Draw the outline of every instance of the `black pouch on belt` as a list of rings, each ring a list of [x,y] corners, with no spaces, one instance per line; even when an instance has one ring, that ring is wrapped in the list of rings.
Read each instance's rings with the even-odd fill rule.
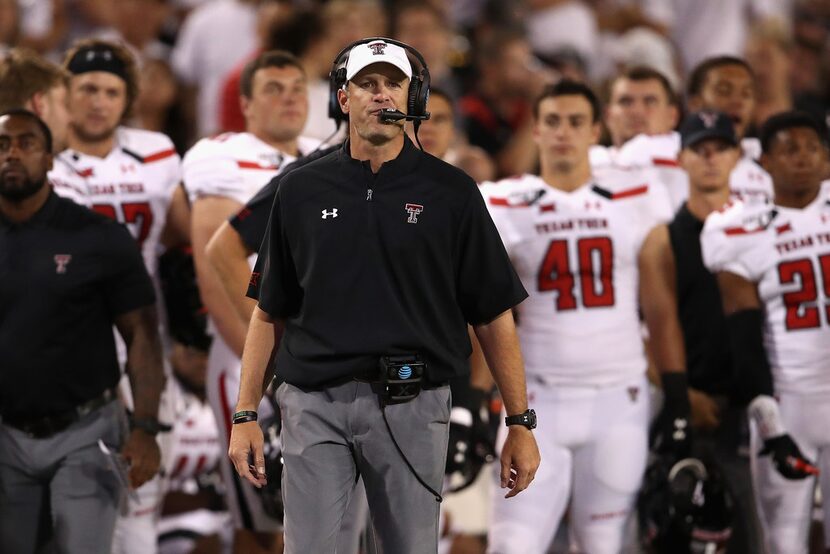
[[[379,373],[381,388],[380,392],[381,400],[384,405],[405,403],[417,397],[421,390],[422,381],[426,370],[426,364],[417,353],[397,355],[382,356],[379,361]]]

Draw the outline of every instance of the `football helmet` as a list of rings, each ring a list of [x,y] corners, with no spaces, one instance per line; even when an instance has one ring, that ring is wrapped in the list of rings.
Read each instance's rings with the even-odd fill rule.
[[[695,458],[687,458],[676,461],[665,458],[657,458],[647,469],[638,500],[638,510],[642,541],[648,552],[682,554],[707,554],[724,552],[732,531],[734,501],[719,470]]]

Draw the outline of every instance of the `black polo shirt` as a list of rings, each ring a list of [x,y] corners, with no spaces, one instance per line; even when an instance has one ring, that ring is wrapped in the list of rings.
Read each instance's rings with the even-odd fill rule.
[[[527,295],[509,260],[475,182],[462,171],[418,149],[407,138],[398,158],[383,164],[377,174],[372,174],[369,164],[350,157],[348,143],[338,151],[285,175],[276,194],[267,234],[261,250],[260,308],[273,317],[286,319],[286,329],[277,355],[276,366],[286,381],[294,385],[316,387],[347,377],[373,371],[381,354],[420,353],[428,363],[428,382],[439,383],[467,372],[470,347],[466,324],[485,323],[522,301]]]
[[[252,251],[258,251],[265,235],[267,226],[277,189],[281,181],[289,172],[338,150],[342,145],[335,145],[313,152],[307,156],[301,157],[285,167],[283,171],[274,177],[250,199],[243,209],[229,219],[230,225],[236,230],[246,247]]]
[[[17,225],[0,216],[0,414],[20,418],[35,418],[64,412],[100,395],[105,390],[118,384],[119,372],[112,327],[116,316],[154,303],[153,287],[135,241],[121,224],[58,196],[52,192],[43,207],[30,220]]]
[[[678,311],[684,337],[688,378],[690,386],[710,394],[732,395],[735,385],[726,325],[722,307],[721,298],[716,278],[703,264],[699,237],[705,223],[694,217],[684,203],[668,226],[671,244],[676,263]]]

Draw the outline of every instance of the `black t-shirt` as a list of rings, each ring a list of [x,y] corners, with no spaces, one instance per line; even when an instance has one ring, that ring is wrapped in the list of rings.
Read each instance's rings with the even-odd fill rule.
[[[527,295],[509,260],[475,182],[463,172],[418,149],[407,139],[397,159],[385,163],[375,175],[367,163],[352,159],[347,146],[286,175],[276,194],[268,230],[260,252],[260,308],[275,318],[285,318],[286,326],[275,364],[285,380],[293,385],[315,387],[357,374],[373,371],[381,354],[421,353],[428,365],[427,381],[436,384],[467,372],[470,347],[466,324],[485,323],[523,300]]]
[[[51,193],[43,207],[29,220],[21,224],[14,224],[0,216],[0,414],[16,417],[34,418],[63,412],[97,396],[117,384],[120,372],[114,343],[113,326],[115,317],[138,308],[154,305],[154,290],[135,241],[121,224]]]
[[[703,264],[699,237],[705,223],[695,218],[684,204],[678,211],[673,220],[668,226],[671,244],[676,263],[678,310],[684,337],[689,385],[697,389],[712,394],[732,394],[735,385],[725,320],[722,307],[721,298],[716,278]]]
[[[230,218],[229,223],[237,231],[246,247],[252,251],[258,251],[265,235],[268,222],[276,193],[282,179],[291,171],[323,157],[341,148],[340,144],[318,150],[298,159],[286,166],[284,170],[270,180],[237,214]]]

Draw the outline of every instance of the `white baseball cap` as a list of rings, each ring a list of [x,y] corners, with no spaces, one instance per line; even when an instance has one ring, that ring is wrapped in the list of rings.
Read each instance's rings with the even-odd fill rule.
[[[412,68],[405,49],[397,45],[380,40],[359,44],[350,50],[346,67],[346,81],[350,80],[360,71],[371,64],[378,63],[389,63],[401,70],[410,80],[412,76]]]

